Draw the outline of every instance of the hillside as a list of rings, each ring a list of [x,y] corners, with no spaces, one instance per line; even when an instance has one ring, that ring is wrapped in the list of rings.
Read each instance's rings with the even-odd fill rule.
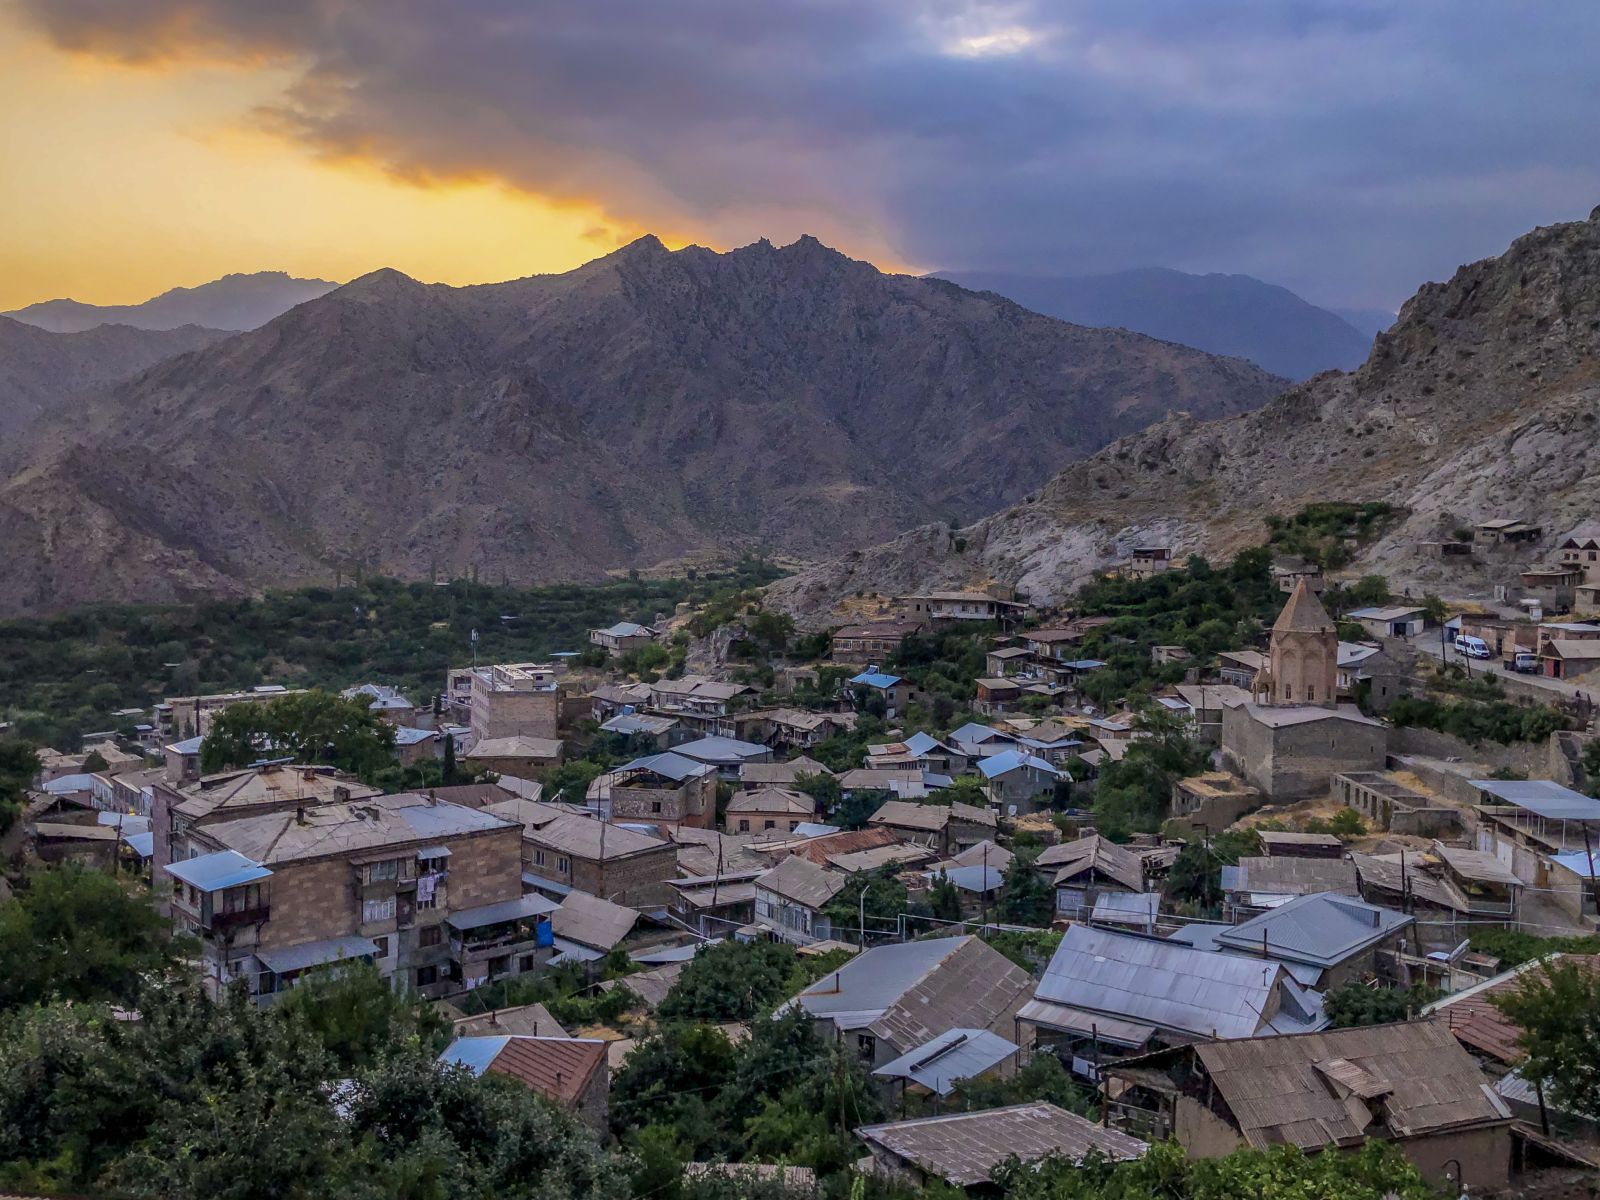
[[[1351,369],[1361,364],[1372,346],[1372,333],[1360,331],[1338,315],[1313,305],[1287,289],[1239,274],[1191,274],[1164,268],[1150,268],[1087,276],[1037,276],[976,271],[938,272],[939,276],[975,290],[996,292],[1030,309],[1074,323],[1096,327],[1119,327],[1214,353],[1245,358],[1274,373],[1300,381],[1327,369]]]
[[[96,305],[69,299],[46,300],[2,315],[57,333],[79,332],[115,323],[145,330],[172,330],[189,324],[233,332],[255,329],[301,303],[331,292],[338,285],[325,280],[295,278],[280,270],[231,275],[191,288],[175,288],[142,303],[130,305]]]
[[[15,462],[27,448],[28,434],[39,420],[60,410],[80,394],[132,376],[162,359],[210,345],[227,335],[219,331],[188,326],[168,331],[145,331],[122,325],[107,325],[85,332],[58,335],[0,316],[0,465]]]
[[[1257,407],[1284,383],[1252,366],[1127,333],[1074,327],[941,281],[886,275],[806,238],[779,250],[764,241],[723,255],[696,246],[672,253],[649,237],[568,274],[456,289],[381,270],[199,354],[169,363],[115,392],[88,436],[0,487],[0,536],[12,550],[12,569],[0,584],[0,609],[39,609],[93,597],[156,600],[328,577],[337,563],[417,578],[436,568],[516,583],[586,578],[704,550],[752,547],[816,557],[931,519],[969,520],[1022,497],[1060,464],[1179,408],[1212,417]]]
[[[1058,598],[1144,540],[1171,544],[1178,552],[1222,555],[1261,538],[1264,514],[1292,512],[1314,500],[1385,500],[1409,510],[1409,517],[1360,554],[1359,565],[1425,584],[1441,570],[1415,548],[1420,541],[1448,538],[1461,525],[1502,515],[1537,521],[1558,533],[1594,518],[1600,482],[1600,209],[1587,220],[1537,229],[1519,239],[1501,256],[1462,267],[1448,283],[1427,283],[1406,305],[1359,371],[1320,377],[1288,391],[1257,412],[1216,422],[1175,415],[1059,472],[1035,497],[956,533],[926,527],[848,559],[835,560],[774,586],[773,601],[816,624],[857,591],[893,593],[939,584],[1013,583],[1039,599]]]

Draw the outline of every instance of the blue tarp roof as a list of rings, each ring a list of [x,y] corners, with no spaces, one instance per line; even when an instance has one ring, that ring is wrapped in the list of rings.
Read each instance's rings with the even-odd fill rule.
[[[153,845],[154,833],[146,831],[146,832],[125,835],[122,840],[142,858],[149,858],[153,856]]]
[[[1068,661],[1060,664],[1062,667],[1079,671],[1099,669],[1107,665],[1103,660],[1083,659]]]
[[[170,875],[201,891],[209,893],[271,877],[273,871],[233,850],[229,849],[169,864],[165,869]]]

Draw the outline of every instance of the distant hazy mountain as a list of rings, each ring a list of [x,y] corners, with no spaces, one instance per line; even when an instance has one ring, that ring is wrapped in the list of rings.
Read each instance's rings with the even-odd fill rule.
[[[1334,308],[1329,310],[1340,317],[1359,331],[1370,336],[1387,331],[1397,320],[1397,313],[1381,309],[1356,309]]]
[[[649,237],[568,273],[465,288],[421,284],[393,271],[373,272],[267,324],[143,372],[74,422],[69,445],[38,435],[41,457],[0,486],[0,611],[50,608],[94,598],[157,600],[328,576],[337,563],[425,578],[433,566],[519,582],[602,577],[607,570],[746,546],[820,557],[881,539],[913,523],[970,519],[1023,497],[1067,463],[1176,410],[1212,417],[1252,410],[1280,392],[1284,381],[1250,364],[1123,331],[1076,327],[940,280],[886,274],[806,238],[781,249],[763,241],[722,255],[696,246],[673,252]]]
[[[1081,325],[1124,328],[1213,353],[1246,358],[1274,373],[1300,381],[1327,369],[1352,369],[1364,361],[1371,347],[1372,335],[1283,288],[1243,275],[1194,275],[1162,267],[1087,276],[1036,276],[977,271],[937,272],[938,276],[975,290],[992,291],[1039,312]]]
[[[325,280],[296,278],[278,270],[232,275],[192,288],[175,288],[140,304],[113,306],[92,305],[69,299],[46,300],[2,315],[57,333],[79,332],[108,324],[120,324],[146,330],[171,330],[188,324],[234,332],[256,329],[299,304],[324,295],[339,285]]]

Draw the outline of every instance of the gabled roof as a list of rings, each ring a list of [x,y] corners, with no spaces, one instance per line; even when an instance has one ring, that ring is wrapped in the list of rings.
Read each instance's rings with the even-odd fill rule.
[[[1336,893],[1326,892],[1300,896],[1216,935],[1216,943],[1222,948],[1325,968],[1333,967],[1413,923],[1413,917]]]
[[[801,775],[825,776],[833,774],[827,767],[812,758],[803,755],[783,762],[746,762],[741,764],[739,771],[740,782],[745,785],[790,784]]]
[[[1268,1032],[1295,1032],[1324,1025],[1319,996],[1301,989],[1282,964],[1201,950],[1163,939],[1074,925],[1068,928],[1035,993],[1037,998],[1094,1013],[1102,1013],[1203,1037],[1249,1037]]]
[[[1309,1150],[1332,1145],[1356,1145],[1366,1140],[1369,1105],[1379,1108],[1389,1133],[1402,1138],[1458,1126],[1511,1119],[1509,1109],[1493,1095],[1483,1074],[1439,1020],[1429,1020],[1323,1031],[1291,1036],[1207,1042],[1192,1047],[1251,1147],[1264,1148],[1285,1143]]]
[[[647,771],[679,783],[705,775],[711,768],[706,764],[673,752],[668,752],[637,758],[617,769],[617,774],[639,771]]]
[[[754,880],[757,887],[774,893],[785,899],[814,910],[823,908],[848,882],[847,877],[839,872],[828,870],[801,856],[790,856]]]
[[[791,853],[796,856],[805,858],[819,866],[827,865],[829,857],[898,844],[900,839],[895,830],[879,825],[856,830],[835,832],[810,839],[800,846],[790,842],[785,848],[793,847]]]
[[[1092,868],[1100,874],[1117,882],[1134,892],[1142,892],[1144,888],[1143,859],[1135,852],[1099,835],[1092,834],[1073,841],[1060,843],[1046,848],[1035,861],[1036,868],[1047,870],[1055,886],[1067,884]]]
[[[551,915],[552,930],[556,937],[595,949],[608,952],[623,940],[632,929],[639,916],[637,911],[580,891],[572,891],[562,901],[560,905]]]
[[[704,763],[721,765],[742,764],[745,760],[770,755],[771,751],[767,746],[726,737],[707,737],[676,747],[671,754]]]
[[[1308,586],[1306,578],[1302,576],[1297,581],[1289,599],[1272,626],[1273,633],[1292,632],[1331,633],[1335,630],[1334,622],[1318,597]]]
[[[1543,959],[1532,960],[1436,1002],[1422,1011],[1443,1021],[1454,1037],[1465,1046],[1508,1064],[1520,1062],[1526,1054],[1518,1043],[1522,1030],[1501,1011],[1495,1002],[1496,998],[1520,990],[1527,973],[1538,971],[1548,962],[1557,961],[1575,963],[1589,970],[1600,972],[1600,955],[1575,955],[1555,954]]]
[[[869,1146],[879,1147],[890,1155],[961,1188],[991,1183],[993,1169],[1012,1156],[1029,1163],[1057,1154],[1077,1162],[1093,1153],[1116,1162],[1139,1158],[1148,1148],[1147,1144],[1121,1132],[1100,1126],[1042,1100],[1027,1104],[864,1127],[855,1131]]]
[[[458,1037],[440,1056],[440,1063],[465,1067],[478,1077],[489,1071],[515,1079],[538,1093],[564,1104],[574,1103],[581,1095],[590,1078],[606,1063],[606,1043],[602,1040],[511,1035]]]
[[[653,628],[632,622],[621,621],[605,629],[595,631],[600,633],[620,638],[643,635],[654,636],[656,632]]]
[[[561,740],[519,734],[498,738],[484,739],[474,743],[471,748],[463,757],[471,759],[498,758],[530,758],[553,759],[561,757],[562,747]]]
[[[1010,750],[979,760],[978,770],[988,780],[1017,770],[1032,769],[1053,777],[1058,773],[1053,765],[1046,760],[1019,750]]]
[[[946,1096],[955,1090],[959,1081],[976,1078],[1004,1062],[1018,1051],[1018,1046],[995,1033],[979,1028],[953,1028],[876,1069],[871,1073],[878,1078],[901,1079],[918,1084],[939,1095]]]
[[[731,814],[755,812],[813,816],[816,812],[816,801],[808,794],[781,787],[763,787],[738,793],[729,802],[725,811]]]
[[[784,1008],[797,1005],[815,1017],[831,1020],[840,1030],[866,1029],[901,1050],[920,1045],[955,1027],[988,1028],[1017,1010],[1026,998],[1031,981],[1027,973],[978,938],[970,935],[881,946],[867,950],[794,997]]]

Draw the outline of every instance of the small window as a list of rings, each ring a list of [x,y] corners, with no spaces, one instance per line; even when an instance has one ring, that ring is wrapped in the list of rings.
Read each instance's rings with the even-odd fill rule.
[[[369,882],[376,882],[394,880],[398,877],[398,860],[391,859],[369,864],[367,878]]]
[[[773,830],[776,826],[776,822],[773,820],[766,820],[763,825],[764,830]]]
[[[656,801],[651,804],[651,810],[653,814],[658,814],[662,812],[662,802]]]
[[[375,937],[373,941],[376,948],[374,957],[378,958],[387,958],[389,954],[389,939],[386,935],[381,937]]]
[[[534,861],[536,866],[544,866],[546,862],[546,858],[545,851],[541,849],[534,852]]]
[[[418,932],[418,941],[419,947],[426,948],[438,946],[442,940],[442,931],[440,926],[436,925],[422,926]]]
[[[417,967],[416,976],[416,983],[419,988],[435,984],[438,979],[438,968],[434,966]]]
[[[750,831],[750,824],[748,819],[741,819],[738,823],[738,831],[742,833]]]
[[[557,859],[557,870],[562,873],[567,873],[570,869],[570,862],[568,858],[563,856]]]

